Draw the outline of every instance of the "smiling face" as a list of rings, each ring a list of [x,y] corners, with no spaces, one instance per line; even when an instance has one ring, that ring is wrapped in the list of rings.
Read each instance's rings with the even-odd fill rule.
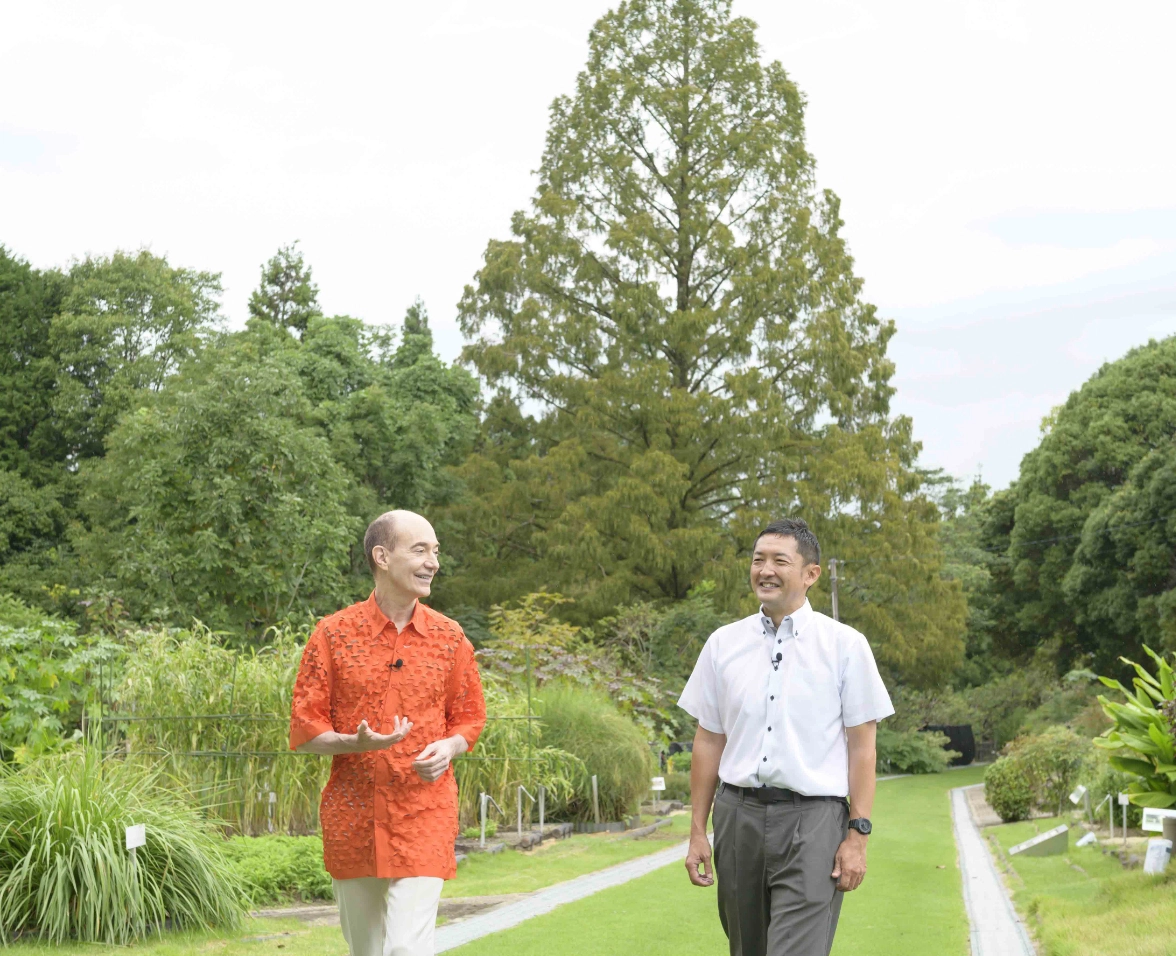
[[[434,530],[429,522],[419,515],[409,512],[396,512],[393,539],[387,546],[377,545],[371,550],[376,580],[382,579],[387,589],[406,599],[424,598],[430,594],[432,581],[439,569],[439,547]]]
[[[792,613],[803,604],[807,591],[819,578],[821,571],[819,564],[806,564],[798,549],[796,539],[790,536],[764,533],[756,542],[753,552],[750,575],[752,589],[768,614],[775,620]]]

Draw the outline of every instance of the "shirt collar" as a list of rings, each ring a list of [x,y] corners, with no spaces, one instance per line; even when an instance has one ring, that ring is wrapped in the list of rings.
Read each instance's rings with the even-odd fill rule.
[[[807,597],[802,605],[790,615],[781,620],[791,620],[792,632],[793,636],[797,636],[805,629],[812,618],[813,612]],[[767,633],[774,635],[777,629],[769,615],[764,610],[761,604],[760,612],[761,620],[765,627]]]
[[[372,637],[378,637],[388,625],[392,625],[394,632],[395,627],[379,606],[373,590],[366,602],[368,616],[372,626]],[[413,614],[409,623],[419,634],[425,634],[426,616],[427,612],[424,605],[418,600],[415,604]]]

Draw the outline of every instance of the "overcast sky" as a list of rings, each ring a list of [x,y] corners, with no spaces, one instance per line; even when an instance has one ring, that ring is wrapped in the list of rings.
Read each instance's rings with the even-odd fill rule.
[[[461,347],[454,307],[489,238],[506,236],[510,213],[530,200],[552,98],[570,90],[585,58],[587,30],[609,4],[579,0],[315,4],[20,3],[0,1],[0,242],[40,267],[67,265],[72,257],[146,246],[182,265],[224,273],[224,314],[239,324],[262,263],[282,243],[299,238],[327,311],[396,323],[416,295],[424,297],[442,354],[452,359]],[[735,12],[757,20],[764,56],[780,60],[808,97],[807,132],[821,183],[841,195],[845,231],[869,300],[897,322],[895,410],[913,416],[925,464],[1005,486],[1037,440],[1040,419],[1103,363],[1150,339],[1176,333],[1176,133],[1171,119],[1176,88],[1176,3],[964,0],[842,2],[735,0]]]

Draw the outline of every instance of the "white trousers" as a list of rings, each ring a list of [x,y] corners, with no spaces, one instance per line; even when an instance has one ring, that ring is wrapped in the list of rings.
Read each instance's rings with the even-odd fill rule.
[[[435,877],[410,877],[397,879],[375,878],[358,878],[332,881],[339,910],[341,929],[352,956],[434,956],[435,924],[443,880]]]

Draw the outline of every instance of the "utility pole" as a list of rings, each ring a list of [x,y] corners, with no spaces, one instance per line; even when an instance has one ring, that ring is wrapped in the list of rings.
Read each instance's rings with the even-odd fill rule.
[[[835,621],[839,621],[838,584],[838,576],[837,571],[839,561],[835,558],[830,558],[828,563],[830,580],[832,612],[832,616]]]

